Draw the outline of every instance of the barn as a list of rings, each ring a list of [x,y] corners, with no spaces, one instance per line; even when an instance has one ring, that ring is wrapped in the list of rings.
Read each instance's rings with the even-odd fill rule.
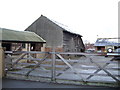
[[[45,50],[47,51],[51,51],[54,46],[56,48],[54,49],[58,52],[83,52],[85,51],[85,47],[82,40],[82,36],[78,34],[71,32],[68,28],[68,27],[55,21],[48,18],[42,15],[37,19],[37,20],[32,23],[29,27],[25,29],[25,31],[29,31],[34,32],[40,36],[45,40],[46,40],[46,45]]]

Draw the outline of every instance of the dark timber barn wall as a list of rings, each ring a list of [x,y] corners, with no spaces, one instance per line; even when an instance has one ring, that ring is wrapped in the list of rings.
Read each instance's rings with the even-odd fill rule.
[[[56,47],[56,51],[60,52],[65,51],[65,52],[70,51],[74,51],[78,52],[86,50],[85,49],[83,42],[81,38],[83,36],[76,34],[72,33],[68,31],[61,27],[51,20],[46,17],[42,15],[40,16],[42,17],[40,17],[27,28],[26,31],[30,31],[34,32],[40,36],[45,40],[46,40],[46,51],[51,51],[51,50],[53,46]]]
[[[65,31],[63,31],[63,47],[65,52],[70,52],[68,51],[73,52],[83,52],[85,48],[84,49],[84,45],[82,41],[81,36],[74,34],[70,34],[69,32]]]

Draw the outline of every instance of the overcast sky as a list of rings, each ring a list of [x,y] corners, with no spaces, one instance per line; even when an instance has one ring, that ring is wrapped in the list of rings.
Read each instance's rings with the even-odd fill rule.
[[[72,31],[77,33],[83,36],[83,41],[85,42],[86,40],[91,42],[94,43],[98,36],[99,37],[117,37],[118,35],[118,1],[120,1],[120,0],[0,0],[0,27],[2,28],[6,28],[10,29],[19,30],[23,31],[24,30],[33,22],[39,17],[41,16],[41,14],[45,16],[58,22],[68,26],[71,30]]]

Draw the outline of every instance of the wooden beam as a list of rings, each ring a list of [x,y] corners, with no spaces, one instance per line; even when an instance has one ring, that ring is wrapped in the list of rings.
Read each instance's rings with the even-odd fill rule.
[[[16,63],[19,65],[31,65],[35,66],[37,64],[27,63]],[[57,68],[67,68],[69,66],[63,65],[56,65]],[[39,66],[44,67],[51,67],[51,65],[49,64],[42,64]]]
[[[76,55],[82,55],[86,57],[87,56],[96,56],[101,54],[91,54],[85,53],[73,52],[55,52],[58,54],[68,54],[73,55],[71,54]]]
[[[27,72],[26,76],[28,76],[30,73],[31,72],[37,68],[39,66],[40,66],[41,63],[46,60],[46,59],[49,55],[49,54],[45,56],[41,61],[42,62],[38,62],[32,69]]]
[[[120,82],[120,80],[118,79],[109,72],[102,67],[97,63],[95,62],[91,59],[90,58],[91,62],[92,62],[96,65],[102,70],[108,74],[108,76],[110,76],[115,80],[118,82]]]
[[[56,54],[66,65],[72,69],[73,72],[74,70],[74,73],[81,77],[82,81],[85,82],[86,82],[86,79],[83,78],[72,66],[59,54]]]
[[[17,61],[13,63],[12,68],[16,65],[14,64],[16,64],[27,54],[25,53],[24,53],[21,55],[16,59],[14,60]]]
[[[104,68],[108,65],[111,63],[109,62],[114,60],[112,59],[106,63],[103,67]],[[100,68],[93,73],[97,73],[103,69],[101,69]],[[91,75],[86,78],[89,79],[95,75]],[[91,58],[89,59],[93,62]]]
[[[52,75],[51,79],[54,83],[55,82],[56,72],[55,66],[56,64],[56,59],[55,52],[55,48],[53,48],[52,51],[53,52],[52,57],[52,70],[51,68]]]
[[[30,52],[30,47],[31,47],[29,42],[27,45],[27,51]],[[28,59],[30,57],[30,53],[28,53],[27,56]],[[27,62],[30,62],[30,60],[27,60]]]
[[[5,66],[4,55],[4,51],[2,47],[0,47],[0,79],[2,79],[2,77],[6,76],[5,75]],[[1,81],[2,80],[0,80],[0,81]]]

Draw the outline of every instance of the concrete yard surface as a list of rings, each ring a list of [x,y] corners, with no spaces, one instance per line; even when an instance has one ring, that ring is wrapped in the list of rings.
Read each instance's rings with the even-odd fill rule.
[[[79,90],[86,90],[90,89],[97,90],[95,89],[102,90],[118,90],[118,88],[105,87],[93,86],[78,85],[74,85],[64,84],[51,83],[39,82],[30,81],[20,80],[7,79],[3,79],[2,87],[3,85],[2,89],[3,88],[3,90],[4,90],[4,88],[7,89],[13,88],[11,89],[20,88],[70,88],[68,89],[73,88],[79,88]]]

